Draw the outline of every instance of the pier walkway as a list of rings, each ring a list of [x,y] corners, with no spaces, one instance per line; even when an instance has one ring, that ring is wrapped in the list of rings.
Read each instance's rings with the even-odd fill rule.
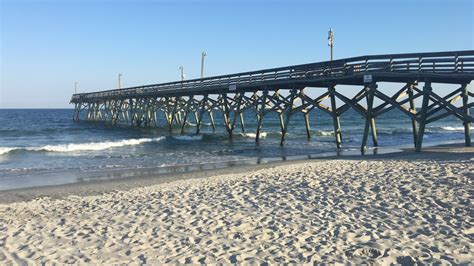
[[[200,132],[204,115],[209,116],[212,126],[216,127],[213,116],[216,111],[223,115],[224,125],[231,139],[237,124],[245,132],[243,112],[251,109],[257,117],[256,141],[259,142],[264,116],[270,112],[275,112],[280,116],[281,142],[283,146],[291,117],[299,114],[304,116],[307,136],[311,138],[309,118],[310,111],[316,108],[329,114],[333,121],[336,147],[340,149],[343,141],[340,115],[352,108],[365,119],[364,130],[360,151],[365,151],[370,134],[374,146],[378,146],[376,124],[376,118],[393,109],[398,109],[411,119],[414,146],[417,151],[421,150],[426,125],[450,116],[463,123],[466,147],[471,145],[470,126],[474,119],[469,110],[474,107],[473,93],[469,91],[469,85],[474,78],[474,50],[459,51],[362,56],[331,61],[298,65],[196,79],[87,93],[74,94],[70,102],[75,105],[73,119],[77,121],[82,120],[103,121],[108,124],[126,123],[135,126],[158,126],[157,113],[163,113],[166,118],[166,123],[171,131],[175,125],[184,133],[186,123],[191,120],[196,123],[196,133]],[[399,84],[399,90],[394,94],[387,94],[386,89],[378,86],[381,82]],[[357,93],[352,97],[347,96],[347,88],[339,89],[338,85],[350,85]],[[324,93],[312,98],[308,92],[316,88],[324,88]],[[438,91],[432,87],[447,87]],[[416,106],[416,102],[421,102],[421,106]],[[447,95],[438,95],[441,91]]]

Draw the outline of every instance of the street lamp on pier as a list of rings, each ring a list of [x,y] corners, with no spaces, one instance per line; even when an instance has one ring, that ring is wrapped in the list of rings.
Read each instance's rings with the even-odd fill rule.
[[[122,73],[119,73],[118,76],[118,89],[121,89],[122,87]]]
[[[328,46],[330,46],[330,59],[332,62],[333,58],[333,54],[334,38],[334,32],[332,28],[333,27],[331,27],[328,33]]]
[[[201,55],[202,56],[201,59],[201,79],[203,79],[204,75],[204,62],[205,58],[207,55],[207,54],[204,50]]]
[[[184,67],[182,66],[179,67],[180,71],[180,75],[181,81],[184,81],[185,77],[184,71]]]

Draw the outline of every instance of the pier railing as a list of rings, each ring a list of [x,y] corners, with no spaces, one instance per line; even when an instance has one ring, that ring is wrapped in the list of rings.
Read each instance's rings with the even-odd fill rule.
[[[463,74],[474,75],[474,50],[466,51],[425,53],[398,54],[363,56],[331,61],[298,65],[226,75],[157,84],[139,86],[120,89],[107,90],[98,92],[73,94],[71,102],[105,98],[118,98],[139,97],[169,93],[184,94],[204,94],[208,91],[219,90],[232,92],[240,88],[257,87],[268,84],[300,82],[318,80],[328,80],[368,74],[398,74],[420,76],[450,74]]]

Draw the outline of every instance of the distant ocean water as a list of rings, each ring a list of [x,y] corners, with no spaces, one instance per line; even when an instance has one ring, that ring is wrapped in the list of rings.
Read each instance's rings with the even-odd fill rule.
[[[159,127],[140,128],[123,125],[112,127],[106,126],[102,123],[81,121],[80,123],[72,121],[72,109],[0,109],[0,190],[23,187],[78,182],[80,174],[116,170],[127,170],[156,168],[180,165],[195,165],[224,162],[237,162],[251,159],[294,156],[310,154],[314,155],[335,151],[332,119],[326,114],[318,110],[310,113],[312,139],[308,142],[302,114],[293,116],[284,147],[279,146],[280,130],[278,117],[274,114],[265,115],[260,144],[255,143],[256,116],[251,112],[245,114],[246,133],[241,133],[237,124],[234,138],[229,140],[220,115],[215,114],[217,128],[215,132],[206,120],[200,134],[194,134],[197,128],[191,122],[186,128],[187,134],[181,135],[178,126],[170,133],[163,118]],[[390,111],[377,119],[378,138],[380,147],[412,146],[413,140],[410,119],[397,111]],[[427,126],[424,145],[452,142],[464,142],[462,122],[451,117]],[[341,118],[343,138],[343,150],[358,150],[360,146],[364,122],[361,116],[353,111],[348,111]],[[62,176],[69,178],[57,178]]]

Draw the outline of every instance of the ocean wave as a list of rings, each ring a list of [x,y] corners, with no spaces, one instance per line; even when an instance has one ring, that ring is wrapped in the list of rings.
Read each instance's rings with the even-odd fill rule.
[[[208,123],[202,122],[201,121],[201,126],[210,126],[213,124],[210,122],[206,122]],[[194,127],[198,126],[197,125],[196,123],[192,123],[187,121],[186,124],[186,125]]]
[[[396,129],[377,129],[377,134],[384,135],[395,135],[402,134],[400,135],[410,134],[412,133],[412,129],[410,128],[398,128]]]
[[[395,129],[391,131],[390,130],[390,134],[412,134],[413,130],[412,128],[397,128],[399,129]]]
[[[166,138],[164,137],[160,137],[156,138],[151,138],[129,139],[125,139],[118,141],[93,142],[87,143],[75,143],[52,145],[47,145],[39,147],[0,147],[0,155],[2,155],[14,151],[24,150],[29,151],[35,151],[58,152],[65,152],[88,151],[96,151],[119,147],[128,146],[138,145],[144,143],[153,142],[157,142]]]
[[[35,171],[35,172],[51,170],[52,169],[40,167],[20,167],[18,168],[13,168],[1,169],[0,171],[0,175],[6,173],[15,173],[30,172]]]
[[[2,155],[10,152],[11,151],[16,150],[19,148],[13,147],[0,147],[0,155]]]
[[[202,140],[203,135],[183,135],[179,136],[173,136],[171,137],[177,140],[189,141],[193,141]]]
[[[316,136],[334,136],[334,131],[316,131]]]
[[[256,138],[256,133],[240,133],[240,134],[242,137],[251,138]],[[267,137],[267,132],[260,132],[260,138],[262,138],[262,139]]]
[[[425,130],[426,133],[444,133],[451,132],[455,131],[460,132],[464,130],[464,127],[440,126],[427,126]],[[379,129],[378,132],[380,134],[394,135],[401,134],[412,134],[412,128],[396,128],[398,129],[389,130]]]
[[[443,126],[445,127],[440,127],[444,130],[449,131],[464,131],[464,127],[461,126],[459,127]]]
[[[460,132],[464,130],[464,127],[460,126],[459,127],[447,126],[429,126],[427,127],[426,127],[425,131],[429,133],[436,133],[451,132],[455,131]]]

